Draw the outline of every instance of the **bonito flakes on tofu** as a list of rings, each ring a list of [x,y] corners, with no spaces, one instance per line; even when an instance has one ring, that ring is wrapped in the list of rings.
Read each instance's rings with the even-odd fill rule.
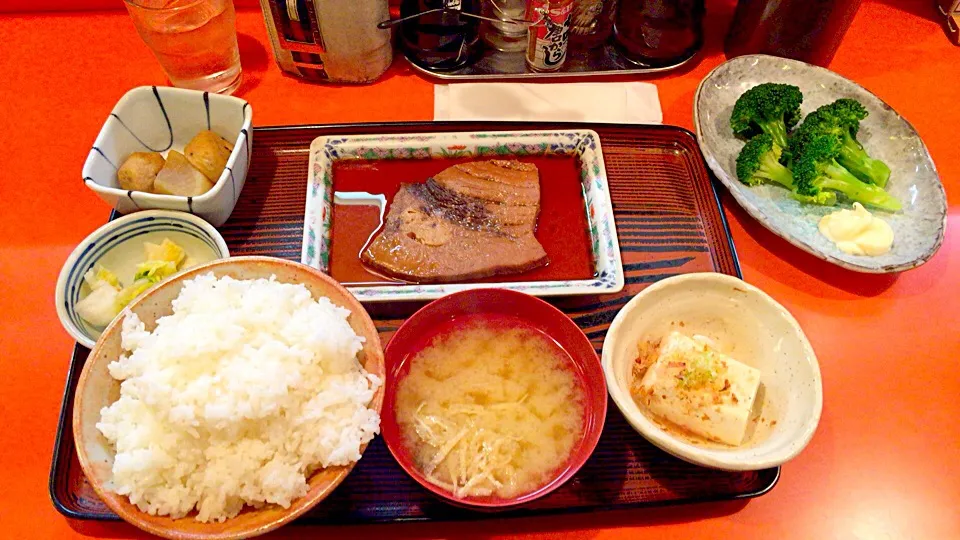
[[[712,341],[705,337],[697,335],[692,337],[674,331],[664,338],[657,347],[642,342],[631,391],[635,399],[657,416],[705,438],[735,446],[741,444],[747,430],[760,382],[760,371],[718,351]]]

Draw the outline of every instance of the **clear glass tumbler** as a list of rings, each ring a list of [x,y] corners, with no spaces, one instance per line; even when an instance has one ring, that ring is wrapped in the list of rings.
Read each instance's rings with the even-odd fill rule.
[[[506,51],[521,51],[527,49],[527,25],[510,21],[524,21],[527,9],[527,0],[484,0],[482,10],[483,15],[489,18],[498,19],[500,22],[484,21],[481,27],[481,36],[486,43],[497,50]]]
[[[141,37],[152,51],[174,86],[185,88],[228,94],[236,90],[242,80],[235,23],[236,16],[232,0],[125,0],[125,4]]]

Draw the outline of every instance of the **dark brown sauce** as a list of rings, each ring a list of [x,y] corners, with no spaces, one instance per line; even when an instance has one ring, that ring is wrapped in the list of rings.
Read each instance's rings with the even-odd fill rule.
[[[578,160],[572,156],[557,157],[522,157],[521,161],[536,165],[539,170],[541,185],[541,206],[536,235],[551,260],[548,265],[525,273],[496,276],[474,281],[482,282],[568,280],[593,278],[595,271]],[[329,263],[331,276],[346,285],[395,283],[399,281],[379,274],[362,263],[360,255],[368,240],[379,225],[379,210],[374,206],[334,205],[332,212],[332,225]],[[366,192],[385,195],[389,205],[402,183],[423,182],[429,177],[455,164],[477,160],[473,158],[457,159],[338,161],[333,166],[333,191]]]
[[[704,0],[620,0],[614,31],[618,47],[630,61],[652,66],[663,66],[682,61],[691,56],[701,47],[703,40],[702,20],[704,11]]]

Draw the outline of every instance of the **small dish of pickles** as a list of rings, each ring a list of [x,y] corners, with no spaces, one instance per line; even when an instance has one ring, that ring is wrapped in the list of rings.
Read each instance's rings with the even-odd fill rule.
[[[123,214],[148,209],[164,209],[185,211],[199,216],[216,226],[223,224],[229,216],[243,187],[249,166],[252,129],[252,109],[246,101],[235,97],[169,87],[137,87],[125,94],[113,109],[96,140],[83,167],[84,182],[104,200]]]
[[[189,268],[215,260],[230,257],[228,246],[215,228],[199,217],[177,211],[147,210],[115,219],[97,229],[80,242],[65,262],[58,278],[55,293],[56,309],[62,325],[68,333],[84,346],[92,348],[101,333],[124,308],[152,287]]]

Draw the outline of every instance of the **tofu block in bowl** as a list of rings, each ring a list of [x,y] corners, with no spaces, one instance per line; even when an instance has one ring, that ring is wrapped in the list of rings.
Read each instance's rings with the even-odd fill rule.
[[[691,337],[673,330],[659,342],[657,357],[653,364],[643,370],[642,377],[634,377],[631,389],[633,398],[655,415],[681,428],[706,439],[734,446],[741,445],[754,418],[754,407],[760,384],[760,371],[716,350],[716,345],[708,338],[698,335]]]
[[[123,214],[150,209],[176,210],[192,213],[218,227],[226,222],[233,210],[244,185],[250,162],[252,146],[252,107],[244,99],[198,91],[167,87],[145,87],[133,88],[122,97],[107,118],[89,153],[82,171],[84,183],[107,203]],[[158,153],[166,158],[173,152],[193,155],[188,147],[197,134],[210,130],[221,137],[233,147],[225,161],[221,155],[198,162],[203,169],[205,164],[224,165],[218,177],[208,179],[213,186],[196,196],[174,195],[130,189],[138,186],[129,182],[122,182],[118,176],[128,157],[135,153]]]
[[[822,409],[822,382],[817,358],[801,328],[788,311],[761,290],[733,277],[714,273],[685,274],[663,280],[640,292],[619,312],[608,331],[603,345],[602,362],[609,394],[634,429],[653,444],[682,460],[709,467],[728,470],[758,470],[777,466],[795,457],[809,443],[818,425]]]

